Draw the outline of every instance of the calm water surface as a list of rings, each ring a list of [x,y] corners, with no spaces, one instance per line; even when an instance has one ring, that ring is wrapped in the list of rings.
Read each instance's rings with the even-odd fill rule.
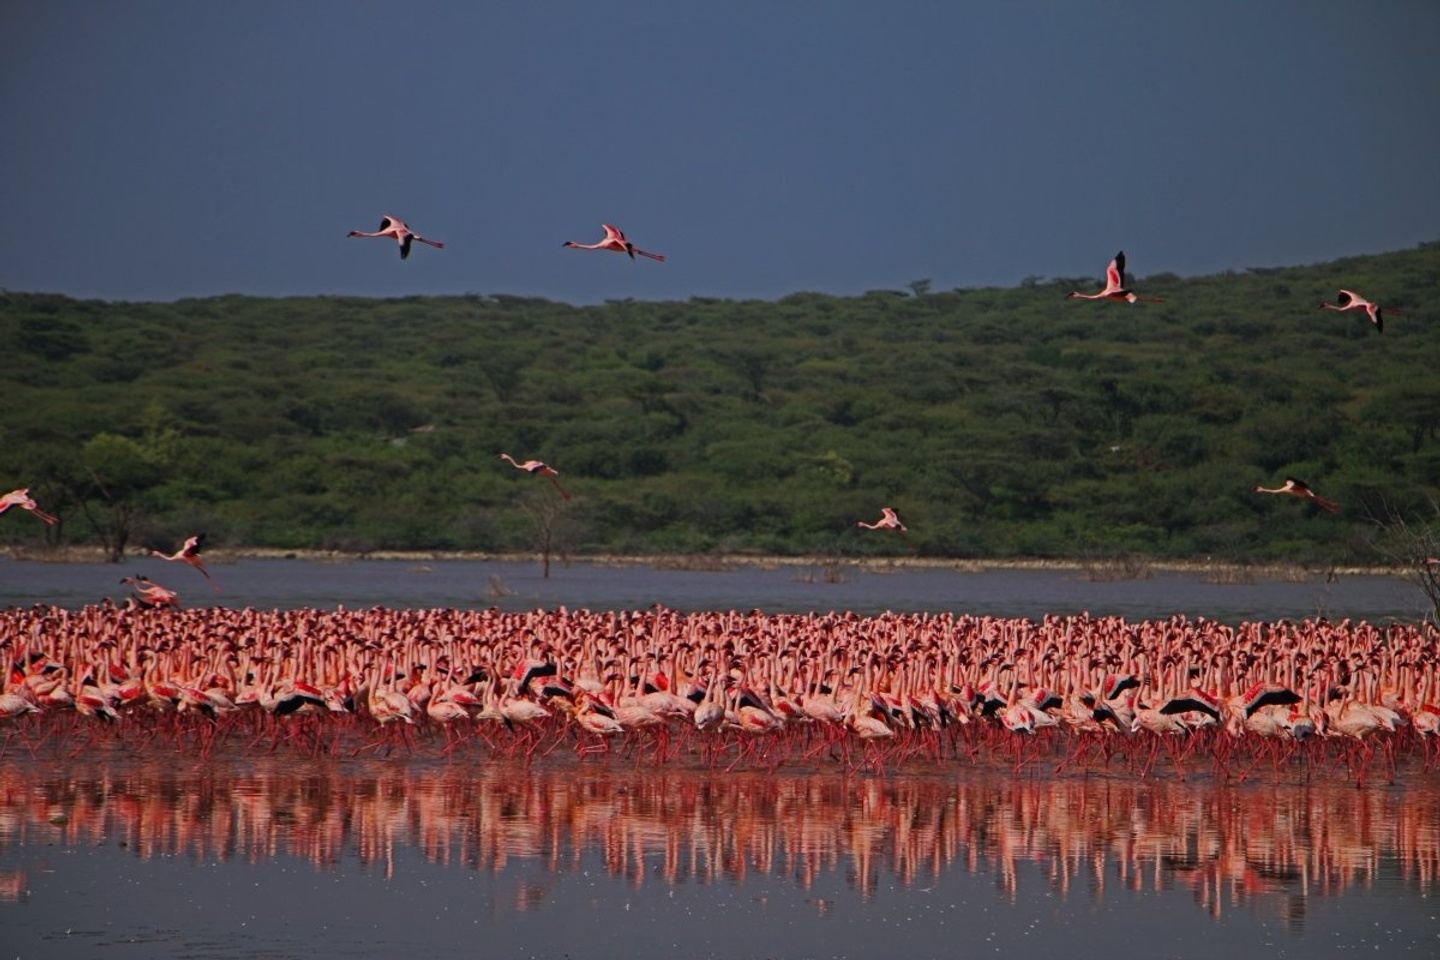
[[[0,936],[7,957],[388,957],[448,954],[512,957],[1040,957],[1434,957],[1440,954],[1440,814],[1433,771],[1407,786],[1359,790],[1321,782],[1300,786],[922,775],[891,779],[803,773],[723,773],[619,763],[522,767],[493,763],[276,758],[98,760],[79,766],[10,757],[0,764]]]
[[[1396,577],[1344,576],[1331,583],[1320,573],[1298,582],[1213,583],[1196,574],[1161,572],[1146,580],[1095,581],[1074,570],[997,570],[977,572],[926,569],[883,572],[837,567],[841,582],[828,582],[823,567],[744,567],[720,571],[658,569],[646,566],[556,565],[547,581],[534,563],[488,561],[378,561],[244,560],[210,567],[224,592],[217,595],[196,571],[154,559],[137,559],[124,565],[44,563],[0,560],[0,606],[45,603],[76,607],[128,593],[118,582],[123,575],[140,572],[181,593],[183,605],[223,604],[264,608],[393,606],[527,609],[562,605],[598,609],[642,608],[657,602],[677,610],[760,609],[772,612],[848,609],[858,612],[947,610],[972,613],[1030,617],[1084,611],[1137,618],[1184,613],[1224,620],[1329,617],[1415,620],[1425,613],[1420,591]]]

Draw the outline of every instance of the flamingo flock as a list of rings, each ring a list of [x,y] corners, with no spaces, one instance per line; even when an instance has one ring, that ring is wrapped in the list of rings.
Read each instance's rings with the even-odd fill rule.
[[[209,742],[218,732],[265,717],[314,716],[337,738],[351,734],[393,746],[424,727],[443,731],[448,749],[467,743],[529,756],[564,745],[583,756],[611,751],[613,743],[644,744],[661,758],[688,752],[714,760],[731,750],[730,762],[777,763],[788,756],[880,764],[990,757],[1021,765],[1040,756],[1064,766],[1110,761],[1118,753],[1148,769],[1162,754],[1183,771],[1185,758],[1200,749],[1226,770],[1235,757],[1279,756],[1309,743],[1338,743],[1336,758],[1361,768],[1377,753],[1393,768],[1399,751],[1440,760],[1440,630],[1430,626],[1313,621],[1225,625],[1199,618],[1130,622],[1118,617],[1048,617],[1041,621],[949,615],[780,615],[725,613],[451,610],[286,611],[170,608],[141,577],[142,595],[128,609],[105,604],[76,612],[40,606],[0,613],[0,646],[8,655],[0,716],[12,721],[4,736],[42,734],[53,715],[81,715],[103,722],[93,733],[172,729],[179,741]],[[188,715],[200,726],[165,728],[166,718]]]

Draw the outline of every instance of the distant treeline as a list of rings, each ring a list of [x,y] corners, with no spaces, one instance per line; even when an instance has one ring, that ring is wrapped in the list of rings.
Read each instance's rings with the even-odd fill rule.
[[[512,296],[266,299],[232,296],[164,303],[109,303],[38,294],[1,293],[0,492],[23,485],[64,522],[50,529],[15,510],[0,518],[0,541],[170,545],[201,529],[220,545],[322,548],[532,550],[546,534],[556,550],[638,553],[724,551],[857,555],[905,552],[962,557],[1139,555],[1316,562],[1376,560],[1376,517],[1432,517],[1440,482],[1440,242],[1415,249],[1304,267],[1250,270],[1205,277],[1148,276],[1138,286],[1166,303],[1133,305],[1065,301],[1069,288],[1099,289],[1099,277],[1026,281],[1020,288],[931,291],[928,280],[852,298],[802,292],[774,302],[704,299],[577,306]],[[1400,310],[1379,336],[1363,315],[1318,311],[1343,286]],[[1295,500],[1251,493],[1292,474],[1343,506],[1335,517]],[[495,460],[500,450],[553,464],[575,499],[560,503],[550,485]],[[856,530],[855,520],[874,520],[890,504],[910,528],[908,545],[891,532]]]

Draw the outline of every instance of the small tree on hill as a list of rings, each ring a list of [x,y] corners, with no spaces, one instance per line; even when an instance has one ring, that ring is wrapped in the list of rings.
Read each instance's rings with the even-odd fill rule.
[[[1379,529],[1380,535],[1376,544],[1378,550],[1394,565],[1402,569],[1405,579],[1413,583],[1423,592],[1431,606],[1431,617],[1440,624],[1440,503],[1432,498],[1429,502],[1429,517],[1410,518],[1392,505],[1387,505],[1380,516],[1372,516],[1372,520]]]
[[[567,558],[574,541],[576,525],[571,509],[574,501],[565,499],[548,490],[533,490],[521,500],[520,507],[532,521],[536,546],[541,558],[543,578],[549,578],[552,555],[558,554],[563,560]]]

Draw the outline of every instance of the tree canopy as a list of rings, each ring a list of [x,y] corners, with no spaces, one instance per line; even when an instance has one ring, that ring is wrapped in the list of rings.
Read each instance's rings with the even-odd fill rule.
[[[708,299],[578,306],[508,295],[389,299],[220,297],[163,303],[86,302],[48,294],[0,293],[0,333],[9,353],[0,375],[0,480],[26,487],[64,522],[53,530],[0,517],[0,541],[114,542],[122,520],[140,541],[168,542],[203,528],[220,544],[290,548],[530,550],[537,534],[521,496],[541,481],[495,461],[498,450],[553,464],[576,497],[566,514],[574,551],[648,553],[716,550],[857,555],[905,552],[899,538],[855,529],[885,504],[899,511],[920,554],[961,557],[1139,555],[1318,562],[1375,560],[1372,517],[1422,508],[1440,495],[1440,242],[1419,248],[1304,267],[1257,269],[1204,277],[1148,276],[1141,289],[1166,303],[1134,305],[1065,301],[1065,292],[1097,281],[1029,278],[1020,287],[934,291],[927,280],[851,298],[799,292],[775,302]],[[1400,311],[1379,336],[1362,314],[1321,313],[1316,305],[1343,285]],[[1293,500],[1251,493],[1293,474],[1343,507],[1335,517]]]

